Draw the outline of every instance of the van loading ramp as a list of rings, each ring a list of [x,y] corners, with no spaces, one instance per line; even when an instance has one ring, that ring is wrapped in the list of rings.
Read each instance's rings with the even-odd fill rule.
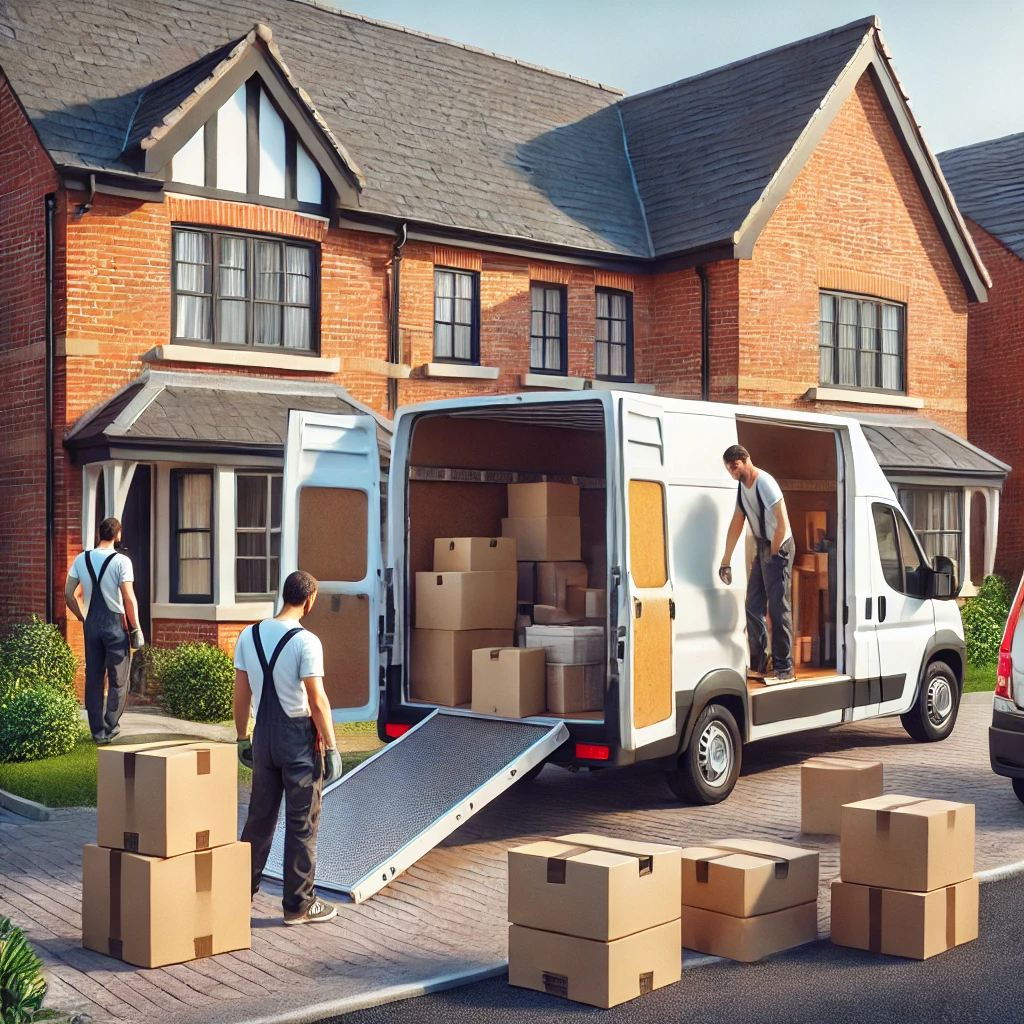
[[[390,743],[324,790],[318,837],[316,887],[346,895],[357,904],[374,895],[504,791],[518,781],[569,738],[564,722],[544,723],[476,716],[459,710],[437,709],[399,738]],[[283,807],[265,872],[266,877],[282,879],[284,824]]]

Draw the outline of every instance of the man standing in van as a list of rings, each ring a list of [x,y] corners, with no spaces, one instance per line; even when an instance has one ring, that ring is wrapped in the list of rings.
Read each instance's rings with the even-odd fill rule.
[[[131,560],[114,546],[121,541],[121,525],[118,519],[111,517],[100,522],[98,547],[77,555],[68,573],[65,588],[65,599],[68,609],[84,624],[85,668],[85,702],[91,734],[97,743],[108,743],[121,732],[119,722],[127,696],[131,651],[140,649],[144,643],[133,586],[134,576]],[[77,598],[80,592],[86,609],[84,614]],[[104,707],[104,683],[108,691]]]
[[[749,675],[769,685],[794,681],[791,588],[795,546],[781,489],[774,477],[753,465],[748,451],[742,445],[732,445],[724,452],[723,459],[727,470],[738,485],[736,508],[728,530],[725,551],[719,571],[720,578],[728,585],[732,582],[731,555],[747,521],[756,541],[757,553],[750,570],[746,599],[747,632],[750,652]],[[767,676],[768,644],[766,605],[771,621],[773,675]]]

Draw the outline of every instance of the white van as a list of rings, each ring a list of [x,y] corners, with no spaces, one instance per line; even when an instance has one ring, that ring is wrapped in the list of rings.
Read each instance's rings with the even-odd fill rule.
[[[304,624],[320,636],[325,648],[326,687],[338,721],[376,719],[381,739],[395,739],[435,710],[410,698],[408,671],[414,573],[430,570],[434,537],[499,535],[509,481],[554,480],[580,484],[583,550],[592,585],[608,589],[604,710],[563,716],[568,736],[546,761],[575,770],[654,762],[665,769],[673,793],[690,802],[715,803],[729,795],[739,774],[743,742],[898,713],[911,737],[924,741],[946,738],[954,726],[962,688],[965,651],[954,564],[925,556],[857,422],[847,418],[596,390],[455,399],[405,407],[396,417],[386,498],[381,486],[376,423],[369,417],[291,411],[285,461],[281,578],[298,566],[320,580],[320,599]],[[814,568],[817,634],[799,644],[814,664],[799,665],[796,682],[770,687],[748,680],[744,605],[746,573],[742,544],[733,558],[734,582],[727,587],[717,573],[738,493],[721,460],[726,447],[745,444],[755,463],[780,481],[792,521],[816,511],[825,535],[816,537]],[[382,545],[379,500],[386,501],[387,543]]]

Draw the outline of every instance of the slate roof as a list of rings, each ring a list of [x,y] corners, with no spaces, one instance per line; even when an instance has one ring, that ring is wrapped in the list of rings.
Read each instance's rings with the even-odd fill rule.
[[[1002,482],[1011,467],[935,423],[919,417],[878,414],[858,414],[854,417],[860,422],[870,446],[883,471],[888,474],[912,476],[957,476],[982,478]]]
[[[994,236],[1019,257],[1024,259],[1024,132],[944,152],[938,157],[944,175],[955,197],[961,212]]]
[[[375,417],[382,461],[388,460],[390,448],[390,424],[353,399],[338,385],[275,380],[232,375],[153,371],[148,370],[98,407],[81,417],[64,439],[67,447],[74,450],[108,446],[204,450],[215,446],[217,450],[234,447],[251,452],[257,450],[282,455],[290,408],[339,414],[366,414]]]

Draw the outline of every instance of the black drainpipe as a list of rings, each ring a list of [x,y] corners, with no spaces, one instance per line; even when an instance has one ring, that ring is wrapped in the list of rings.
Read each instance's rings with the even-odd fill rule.
[[[407,225],[403,224],[396,232],[396,240],[393,247],[392,260],[392,271],[388,355],[389,364],[396,365],[401,362],[401,344],[399,327],[400,309],[400,268],[402,257],[402,250],[407,240]],[[393,413],[398,407],[398,379],[389,376],[387,384],[388,408]]]
[[[701,377],[701,400],[710,401],[710,292],[706,265],[700,265],[695,268],[700,281],[701,353],[700,373]]]
[[[55,251],[54,238],[54,216],[56,205],[56,195],[52,193],[45,196],[45,379],[44,395],[46,432],[46,468],[45,491],[46,523],[45,553],[46,591],[46,622],[54,622],[54,563],[55,529],[54,519],[55,463],[53,447],[54,419],[54,371],[55,353],[54,304],[53,300]]]

